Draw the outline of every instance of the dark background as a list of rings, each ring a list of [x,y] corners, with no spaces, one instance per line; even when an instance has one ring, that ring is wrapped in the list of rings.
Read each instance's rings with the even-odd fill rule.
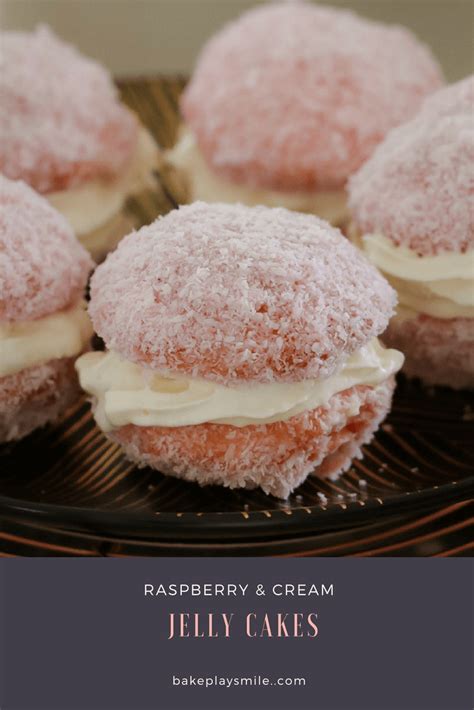
[[[458,710],[469,710],[472,706],[472,562],[468,560],[375,560],[220,559],[200,559],[54,560],[0,560],[2,634],[5,653],[1,710],[244,710]],[[144,598],[144,583],[195,582],[248,582],[251,588],[262,582],[268,591],[274,582],[334,583],[334,597],[275,598],[270,593],[260,598],[249,591],[247,598]],[[317,611],[320,634],[315,638],[248,639],[240,634],[238,622],[248,612]],[[167,640],[169,611],[237,612],[232,638]],[[171,674],[289,677],[307,676],[306,687],[248,687],[231,689],[172,688]]]

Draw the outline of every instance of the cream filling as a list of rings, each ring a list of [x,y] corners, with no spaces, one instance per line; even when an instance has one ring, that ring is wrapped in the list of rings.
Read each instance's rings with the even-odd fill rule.
[[[120,210],[128,197],[147,188],[153,188],[153,170],[157,168],[159,157],[158,149],[152,137],[145,128],[141,127],[139,131],[136,150],[128,168],[123,174],[116,178],[108,180],[101,179],[91,180],[77,187],[62,191],[47,194],[48,201],[68,220],[79,239],[110,221]]]
[[[407,247],[394,245],[388,238],[379,234],[369,234],[361,237],[358,241],[363,251],[371,262],[379,268],[398,292],[400,305],[406,309],[438,318],[474,317],[474,249],[464,254],[454,253],[445,253],[434,256],[421,256]]]
[[[384,348],[375,338],[348,359],[338,372],[324,379],[315,379],[292,383],[256,384],[249,386],[228,387],[200,379],[165,376],[123,359],[113,351],[88,353],[77,359],[76,366],[82,388],[96,399],[95,420],[105,432],[125,425],[173,427],[210,423],[229,424],[237,427],[281,421],[326,404],[333,395],[357,385],[376,386],[398,371],[403,363],[403,355],[398,351]]]
[[[93,329],[86,311],[86,304],[81,300],[69,308],[35,320],[0,323],[0,378],[12,375],[24,369],[42,364],[54,359],[76,356],[86,348],[93,334]]]
[[[347,218],[346,194],[343,189],[339,190],[311,192],[283,192],[258,188],[229,182],[218,175],[209,168],[198,146],[195,138],[189,129],[185,129],[177,143],[167,154],[167,158],[170,163],[184,173],[188,183],[188,201],[200,200],[210,202],[216,201],[233,203],[238,202],[252,206],[261,204],[273,207],[285,207],[291,210],[316,214],[334,224],[342,224]]]

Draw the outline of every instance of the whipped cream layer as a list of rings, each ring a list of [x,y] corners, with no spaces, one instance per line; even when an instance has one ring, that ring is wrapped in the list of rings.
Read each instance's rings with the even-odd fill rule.
[[[207,202],[224,202],[233,203],[238,202],[249,206],[262,205],[273,207],[284,207],[291,210],[315,214],[336,225],[342,224],[347,218],[346,194],[344,190],[308,192],[297,191],[293,192],[269,190],[229,182],[217,174],[208,166],[192,132],[186,129],[177,143],[167,154],[167,161],[183,172],[188,183],[188,201],[201,200]]]
[[[447,252],[433,256],[421,256],[405,246],[397,246],[390,240],[381,234],[368,234],[355,239],[370,261],[382,271],[398,293],[401,309],[405,308],[405,313],[412,311],[443,319],[462,317],[470,318],[474,317],[474,249],[464,254]]]
[[[0,378],[12,375],[24,369],[42,364],[54,359],[77,356],[87,347],[93,334],[93,329],[86,311],[86,304],[82,300],[69,308],[35,320],[4,323],[0,323]]]
[[[92,180],[73,188],[62,191],[51,193],[46,196],[50,203],[54,207],[68,220],[79,239],[109,222],[120,210],[128,197],[147,188],[153,188],[153,170],[157,168],[158,162],[158,149],[153,139],[146,129],[141,127],[138,134],[137,146],[128,169],[122,174],[116,178],[107,180],[103,179]]]
[[[249,386],[228,387],[200,379],[166,376],[123,359],[114,351],[87,353],[78,359],[76,366],[82,388],[96,400],[95,418],[99,426],[106,432],[125,425],[173,427],[210,423],[227,424],[238,427],[284,421],[303,412],[326,404],[333,395],[357,385],[376,386],[398,371],[403,363],[403,355],[398,351],[384,348],[376,338],[348,358],[338,372],[327,378],[288,383],[263,384],[253,383]]]

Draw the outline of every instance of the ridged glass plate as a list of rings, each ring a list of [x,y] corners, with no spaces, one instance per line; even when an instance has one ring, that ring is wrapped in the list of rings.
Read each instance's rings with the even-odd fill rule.
[[[205,488],[165,476],[148,468],[139,469],[125,459],[118,446],[109,442],[95,425],[87,403],[82,401],[56,426],[37,431],[23,441],[0,447],[0,515],[15,515],[34,520],[42,519],[66,529],[82,529],[111,534],[126,534],[132,536],[155,535],[177,539],[293,535],[306,531],[323,531],[357,524],[387,513],[399,514],[474,495],[474,457],[472,447],[472,414],[466,394],[441,389],[428,391],[401,378],[391,413],[371,444],[365,447],[363,459],[354,461],[350,470],[336,482],[311,477],[284,503],[257,491],[234,491],[214,486]]]

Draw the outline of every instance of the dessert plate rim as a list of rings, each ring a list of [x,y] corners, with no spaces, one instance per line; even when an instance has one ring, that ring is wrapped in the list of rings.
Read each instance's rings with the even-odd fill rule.
[[[370,497],[365,501],[360,500],[339,502],[331,502],[327,507],[322,504],[268,510],[216,511],[202,512],[198,511],[145,513],[120,511],[110,511],[89,507],[70,506],[26,500],[0,495],[0,515],[15,519],[30,520],[36,523],[53,524],[64,530],[96,531],[113,537],[125,533],[129,536],[140,537],[148,535],[171,538],[189,539],[227,537],[265,536],[294,535],[319,532],[361,524],[375,516],[403,514],[432,507],[439,503],[446,503],[474,496],[474,475],[458,481],[453,481],[416,490],[379,497]]]

